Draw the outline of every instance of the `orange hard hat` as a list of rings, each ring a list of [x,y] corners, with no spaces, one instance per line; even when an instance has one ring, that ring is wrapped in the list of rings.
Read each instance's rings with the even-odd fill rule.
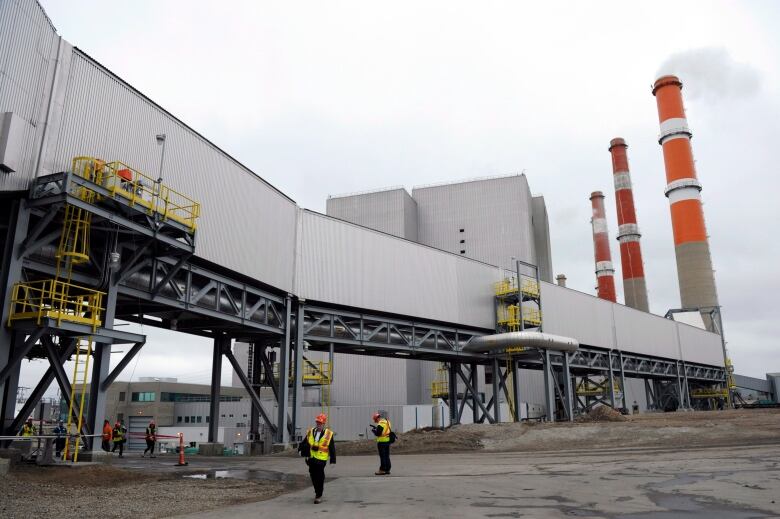
[[[373,413],[372,418],[374,422],[378,422],[380,418],[380,414],[378,412],[374,412],[376,413]]]
[[[322,413],[317,416],[316,415],[315,422],[318,423],[323,424],[327,422],[327,416],[323,413]]]

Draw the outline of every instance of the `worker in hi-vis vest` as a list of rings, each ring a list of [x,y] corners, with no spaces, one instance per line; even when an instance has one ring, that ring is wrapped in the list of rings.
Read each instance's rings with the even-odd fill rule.
[[[379,470],[375,472],[375,475],[389,475],[391,470],[390,453],[390,445],[394,440],[394,434],[391,429],[391,425],[386,412],[381,410],[372,414],[372,419],[376,425],[372,425],[371,427],[376,439],[380,460],[380,465]]]
[[[28,418],[28,419],[23,425],[18,434],[18,436],[26,437],[37,436],[37,430],[32,420]]]
[[[314,503],[316,504],[321,502],[324,487],[325,475],[324,470],[329,459],[331,464],[336,464],[335,442],[333,440],[334,432],[330,429],[325,427],[328,417],[324,414],[319,414],[315,420],[315,427],[311,428],[307,431],[305,440],[301,442],[298,448],[300,455],[306,459],[315,493]]]

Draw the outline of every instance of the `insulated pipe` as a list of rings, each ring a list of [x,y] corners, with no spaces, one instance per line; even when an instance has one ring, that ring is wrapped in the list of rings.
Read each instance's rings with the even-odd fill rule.
[[[592,205],[592,217],[591,221],[593,232],[593,236],[595,259],[595,271],[598,283],[597,292],[598,297],[609,301],[616,302],[616,294],[614,282],[614,269],[611,258],[608,235],[607,224],[604,207],[604,194],[600,191],[596,191],[591,194],[590,198]]]
[[[531,331],[520,331],[518,332],[511,332],[475,337],[468,344],[464,346],[463,351],[470,352],[487,352],[515,347],[523,347],[554,350],[564,352],[573,352],[577,350],[579,346],[579,342],[575,339],[541,332]]]
[[[641,235],[638,227],[631,181],[626,150],[628,146],[622,138],[611,139],[609,149],[612,160],[614,185],[615,185],[618,228],[617,239],[620,245],[621,260],[625,305],[647,312],[649,308],[640,242]]]
[[[700,194],[701,185],[697,178],[690,141],[692,134],[688,126],[681,93],[682,83],[675,75],[661,76],[655,83],[652,92],[656,98],[660,124],[659,142],[663,150],[667,183],[665,192],[670,204],[681,300],[682,307],[710,308],[719,306],[707,234],[704,219]],[[712,320],[707,310],[701,312],[708,329],[713,330]]]

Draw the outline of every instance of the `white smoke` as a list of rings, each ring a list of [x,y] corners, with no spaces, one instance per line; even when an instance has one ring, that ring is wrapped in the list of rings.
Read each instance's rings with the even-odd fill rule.
[[[678,76],[684,84],[686,98],[693,99],[701,98],[706,101],[714,101],[725,98],[749,97],[757,93],[760,87],[760,73],[749,64],[736,62],[724,48],[700,48],[673,54],[660,66],[657,77],[668,74],[672,74]]]

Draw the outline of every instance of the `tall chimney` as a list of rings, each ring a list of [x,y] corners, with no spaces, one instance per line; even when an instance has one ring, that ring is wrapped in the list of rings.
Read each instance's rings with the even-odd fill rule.
[[[566,286],[567,277],[563,274],[560,274],[556,276],[556,280],[558,285],[565,288]]]
[[[667,184],[665,192],[670,204],[681,300],[682,307],[709,309],[718,306],[718,301],[700,195],[701,185],[697,179],[690,141],[692,134],[687,123],[681,92],[682,84],[676,76],[666,75],[657,79],[652,90],[657,102],[661,130],[659,140],[664,156]],[[702,312],[707,328],[713,330],[711,319],[706,312]]]
[[[611,154],[616,198],[617,218],[619,227],[617,237],[620,247],[625,303],[628,306],[647,312],[649,311],[647,293],[640,242],[641,235],[638,228],[633,194],[626,150],[628,146],[622,138],[611,139],[609,150]]]
[[[604,207],[604,196],[602,192],[598,191],[592,193],[590,199],[592,203],[592,217],[591,221],[592,225],[595,257],[595,271],[598,283],[597,290],[598,297],[609,301],[616,302],[616,294],[614,282],[614,269],[611,258],[607,228],[607,224]]]

